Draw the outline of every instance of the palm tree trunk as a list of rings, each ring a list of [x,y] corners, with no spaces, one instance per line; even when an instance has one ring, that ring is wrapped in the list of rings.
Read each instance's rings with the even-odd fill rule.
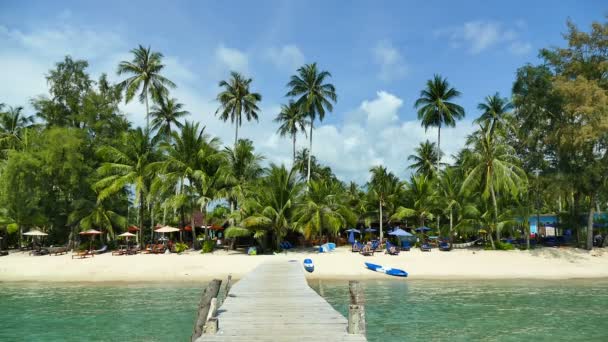
[[[146,115],[146,133],[148,132],[149,128],[149,112],[148,93],[148,86],[146,85],[144,90],[145,94]]]
[[[311,167],[312,147],[312,143],[313,127],[314,123],[311,119],[310,131],[309,148],[308,154],[308,159],[307,178],[307,184],[311,183],[310,182],[311,172]]]
[[[383,214],[382,205],[382,201],[379,201],[379,220],[380,234],[379,232],[380,239],[380,243],[382,243],[383,239]]]
[[[194,218],[195,210],[195,204],[193,200],[191,203],[191,225],[192,231],[191,229],[192,235],[192,248],[195,249],[196,249],[197,244],[195,226],[195,222]]]
[[[526,249],[529,250],[530,248],[530,225],[527,219],[526,220],[525,226],[526,240]]]
[[[593,247],[593,225],[594,219],[595,199],[595,195],[592,195],[590,199],[589,211],[587,223],[587,227],[586,248],[587,250],[591,250]]]
[[[292,135],[293,147],[293,165],[295,165],[296,157],[296,134],[294,134]]]
[[[144,217],[145,213],[144,202],[144,197],[143,190],[140,190],[139,195],[139,228],[139,243],[143,245],[143,235]]]
[[[235,130],[235,137],[234,148],[236,154],[236,150],[238,139],[238,133],[239,123],[237,122]],[[238,122],[238,119],[237,120]]]
[[[439,124],[438,127],[438,134],[437,153],[437,160],[436,171],[438,172],[441,159],[441,152],[440,147],[441,135],[440,130],[441,132],[441,124]]]
[[[500,242],[501,237],[500,232],[500,231],[497,224],[498,222],[497,215],[498,217],[498,210],[496,197],[494,189],[493,184],[490,186],[490,190],[493,203],[494,215],[494,223],[496,230],[497,241]]]
[[[450,206],[449,219],[450,223],[449,230],[449,236],[448,240],[450,245],[450,248],[452,248],[452,243],[453,219],[453,211],[451,207]]]
[[[153,236],[154,228],[154,205],[155,204],[151,203],[150,208],[151,226],[151,237]],[[144,245],[143,241],[142,244],[143,245]]]

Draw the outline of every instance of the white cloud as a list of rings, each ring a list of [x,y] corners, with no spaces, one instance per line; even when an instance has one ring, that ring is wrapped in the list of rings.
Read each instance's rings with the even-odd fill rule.
[[[288,44],[280,47],[271,47],[266,50],[266,58],[270,60],[276,67],[282,70],[287,71],[294,72],[298,68],[304,64],[305,60],[304,54],[301,51],[296,45],[292,44]]]
[[[401,54],[392,44],[389,40],[383,40],[378,42],[376,46],[372,50],[375,63],[380,66],[378,77],[384,81],[389,81],[399,79],[405,76],[407,72],[407,67]]]
[[[235,71],[243,73],[247,73],[249,68],[249,59],[247,54],[235,48],[231,48],[221,45],[215,49],[215,55],[216,59],[220,66],[226,69],[231,71]]]
[[[460,26],[444,28],[435,31],[435,35],[439,37],[447,37],[450,41],[450,45],[455,48],[465,47],[470,54],[478,54],[491,48],[506,46],[508,51],[516,55],[520,55],[527,54],[532,48],[531,44],[525,41],[520,38],[522,30],[526,28],[525,22],[519,20],[514,24],[514,28],[507,28],[500,22],[483,20],[467,21]]]

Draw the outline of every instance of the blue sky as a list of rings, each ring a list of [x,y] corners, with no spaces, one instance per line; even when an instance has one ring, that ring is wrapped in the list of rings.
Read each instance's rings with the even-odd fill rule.
[[[116,81],[115,69],[118,61],[129,58],[129,50],[141,43],[164,53],[167,66],[167,75],[179,85],[173,94],[192,114],[190,118],[207,125],[208,132],[230,144],[234,128],[215,119],[217,82],[234,69],[254,78],[253,88],[264,96],[260,123],[246,123],[241,136],[254,140],[259,151],[266,155],[269,162],[290,164],[290,141],[275,136],[276,125],[272,121],[285,97],[285,84],[298,65],[315,61],[333,74],[332,82],[337,86],[339,99],[334,111],[314,133],[313,153],[344,179],[365,182],[370,165],[383,164],[400,176],[407,176],[407,157],[421,140],[436,140],[436,130],[424,131],[417,122],[413,103],[426,80],[438,73],[448,78],[449,82],[463,93],[459,101],[466,109],[467,117],[453,129],[442,130],[442,148],[448,156],[463,146],[464,137],[474,129],[471,122],[478,114],[476,106],[484,97],[497,91],[508,97],[516,69],[527,63],[537,63],[538,48],[564,44],[561,35],[568,17],[586,31],[593,20],[602,20],[607,8],[601,1],[516,1],[490,2],[386,1],[233,1],[177,2],[61,1],[47,2],[3,1],[0,5],[0,101],[12,105],[26,104],[29,98],[47,91],[43,74],[66,54],[89,60],[91,73],[96,77],[103,71]],[[143,105],[131,103],[122,108],[137,125],[144,120]],[[298,145],[303,146],[305,137],[300,137]]]

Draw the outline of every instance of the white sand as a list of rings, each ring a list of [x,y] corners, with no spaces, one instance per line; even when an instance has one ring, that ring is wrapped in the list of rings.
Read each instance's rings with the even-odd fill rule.
[[[249,256],[236,252],[219,252],[203,255],[192,252],[181,255],[153,255],[113,256],[109,253],[85,259],[71,259],[71,255],[53,256],[30,256],[26,253],[15,252],[0,258],[0,281],[89,282],[198,282],[216,278],[223,278],[230,272],[236,280],[265,260],[280,258],[286,260],[294,259],[300,262],[309,256],[315,262],[315,272],[306,276],[310,279],[368,279],[373,278],[388,279],[392,277],[367,270],[363,263],[368,261],[390,267],[396,267],[408,271],[410,279],[561,279],[584,278],[608,278],[608,250],[587,251],[567,248],[546,248],[530,251],[477,251],[465,250],[421,252],[417,249],[394,256],[379,253],[368,258],[352,252],[344,247],[330,253],[321,254],[307,250],[302,250],[267,256]]]

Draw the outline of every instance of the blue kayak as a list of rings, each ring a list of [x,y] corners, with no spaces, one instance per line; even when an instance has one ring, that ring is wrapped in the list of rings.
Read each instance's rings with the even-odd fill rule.
[[[310,259],[305,259],[303,263],[304,269],[310,273],[312,273],[314,270],[314,265],[312,260]]]
[[[378,265],[366,262],[365,265],[366,265],[368,269],[378,272],[387,274],[388,275],[402,277],[407,277],[408,273],[405,271],[400,269],[392,268],[385,268],[380,265]]]

